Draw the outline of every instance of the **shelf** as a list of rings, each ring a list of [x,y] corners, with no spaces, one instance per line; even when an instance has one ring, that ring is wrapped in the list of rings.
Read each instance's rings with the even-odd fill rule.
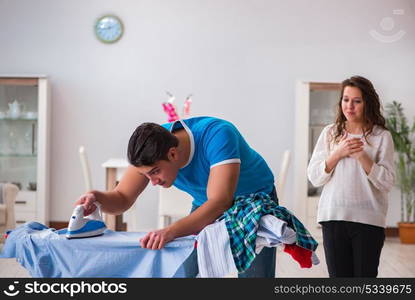
[[[341,83],[333,82],[310,82],[309,85],[311,91],[338,91],[340,92],[342,87]]]
[[[0,78],[0,85],[4,85],[23,86],[38,86],[38,80],[37,78],[23,77],[17,78],[19,77],[10,77],[8,78]]]
[[[307,196],[309,201],[319,201],[321,195],[314,195],[312,196]]]
[[[4,154],[0,153],[0,158],[36,158],[37,156],[37,154]]]
[[[325,127],[331,123],[326,123],[328,124],[309,124],[310,127]]]
[[[0,121],[36,121],[39,119],[37,118],[11,118],[7,117],[3,118],[0,117]]]

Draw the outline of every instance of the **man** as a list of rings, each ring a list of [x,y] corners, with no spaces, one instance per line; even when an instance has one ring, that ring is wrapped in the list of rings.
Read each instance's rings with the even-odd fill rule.
[[[130,139],[128,147],[128,159],[131,164],[115,189],[109,192],[92,191],[82,196],[75,204],[84,204],[86,216],[95,209],[94,201],[100,202],[103,211],[110,214],[121,214],[132,206],[149,182],[167,188],[173,185],[193,196],[192,211],[189,215],[162,229],[149,232],[140,241],[141,247],[151,249],[162,249],[166,243],[176,238],[196,233],[213,222],[232,206],[236,196],[242,196],[261,192],[269,194],[273,201],[278,202],[274,187],[274,177],[270,169],[262,157],[250,147],[234,125],[227,121],[210,117],[197,117],[165,124],[143,123],[135,130]],[[261,253],[257,256],[248,270],[239,277],[275,277],[275,248],[264,248]],[[185,263],[185,270],[189,277],[197,276],[197,255],[195,251]]]

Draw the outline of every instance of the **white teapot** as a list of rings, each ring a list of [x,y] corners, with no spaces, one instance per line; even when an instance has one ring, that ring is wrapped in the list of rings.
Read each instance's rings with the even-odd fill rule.
[[[18,103],[17,99],[16,101],[15,99],[14,102],[10,103],[7,104],[9,105],[8,116],[11,118],[16,119],[20,116],[23,109],[23,104]]]

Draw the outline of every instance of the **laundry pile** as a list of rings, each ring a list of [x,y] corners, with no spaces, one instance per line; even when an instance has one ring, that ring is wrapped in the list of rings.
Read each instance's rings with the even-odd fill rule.
[[[197,235],[197,241],[198,263],[200,277],[212,277],[216,278],[239,272],[231,248],[231,243],[224,219],[223,220],[209,225]],[[254,248],[255,255],[259,254],[264,247],[280,247],[296,261],[303,268],[309,268],[320,263],[315,252],[301,247],[296,244],[297,239],[295,230],[287,226],[287,223],[271,215],[266,215],[260,218],[256,235],[255,250]]]

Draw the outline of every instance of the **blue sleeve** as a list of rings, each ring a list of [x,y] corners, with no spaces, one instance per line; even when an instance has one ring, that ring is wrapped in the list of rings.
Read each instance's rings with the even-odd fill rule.
[[[207,159],[211,167],[216,165],[229,160],[229,163],[240,163],[239,138],[239,134],[233,126],[229,124],[221,125],[219,126],[214,126],[210,128],[205,137],[204,144]]]
[[[161,126],[168,130],[169,131],[170,131],[172,123],[163,123],[165,124],[161,124]]]

